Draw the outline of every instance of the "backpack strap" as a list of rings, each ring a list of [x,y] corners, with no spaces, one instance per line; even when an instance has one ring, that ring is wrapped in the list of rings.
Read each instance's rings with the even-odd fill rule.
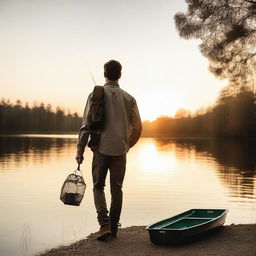
[[[104,87],[102,86],[95,86],[93,91],[92,94],[92,98],[91,98],[92,100],[101,101],[104,99]]]

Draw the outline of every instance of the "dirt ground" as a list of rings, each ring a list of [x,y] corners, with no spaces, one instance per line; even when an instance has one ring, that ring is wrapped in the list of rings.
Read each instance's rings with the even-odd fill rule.
[[[225,226],[220,230],[211,235],[189,243],[177,246],[158,246],[151,243],[148,233],[144,226],[136,226],[120,229],[118,234],[118,238],[114,240],[110,240],[106,242],[102,242],[95,239],[95,234],[92,234],[86,239],[81,240],[73,244],[53,249],[40,255],[41,256],[89,256],[169,256],[247,256],[256,256],[256,224],[252,224],[250,225],[235,225]]]

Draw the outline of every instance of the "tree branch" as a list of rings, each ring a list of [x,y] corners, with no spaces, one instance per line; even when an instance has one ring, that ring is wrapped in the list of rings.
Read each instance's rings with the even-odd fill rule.
[[[244,62],[244,63],[248,61],[250,59],[256,56],[256,53],[254,53],[252,54],[246,58],[243,59],[239,62]]]
[[[256,4],[256,1],[248,0],[246,0],[244,1],[252,4]]]

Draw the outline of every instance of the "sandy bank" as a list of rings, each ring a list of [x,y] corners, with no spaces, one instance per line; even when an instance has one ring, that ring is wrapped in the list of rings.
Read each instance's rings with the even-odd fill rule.
[[[150,242],[148,234],[144,226],[137,226],[120,229],[118,239],[105,242],[96,241],[94,233],[92,234],[86,239],[81,240],[69,246],[65,246],[54,249],[40,255],[43,256],[55,256],[59,255],[68,256],[113,256],[183,256],[245,256],[256,256],[256,224],[249,225],[236,225],[224,226],[224,228],[208,237],[183,245],[177,246],[170,246],[164,247],[155,245]]]

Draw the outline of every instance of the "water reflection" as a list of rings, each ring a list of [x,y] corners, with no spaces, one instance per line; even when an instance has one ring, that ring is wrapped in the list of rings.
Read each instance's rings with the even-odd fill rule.
[[[256,221],[256,214],[255,167],[256,163],[254,143],[250,141],[177,139],[164,139],[142,138],[136,146],[129,151],[127,169],[124,185],[124,205],[122,215],[122,226],[146,225],[192,208],[228,208],[230,212],[226,223],[251,223]],[[74,159],[77,140],[77,135],[25,135],[23,136],[0,136],[0,203],[1,207],[0,216],[0,250],[3,255],[31,255],[52,247],[69,243],[82,238],[98,229],[92,192],[91,162],[92,154],[90,150],[85,150],[85,163],[81,166],[87,186],[84,199],[81,205],[75,208],[64,205],[59,199],[60,189],[66,176],[77,166]],[[110,201],[109,194],[109,179],[107,179],[106,193],[108,202]]]
[[[172,155],[168,154],[159,154],[157,147],[155,143],[151,142],[152,143],[149,143],[139,151],[139,156],[140,165],[144,168],[142,169],[148,172],[157,172],[159,176],[160,174],[164,172],[168,171],[172,168],[175,163],[175,157]]]
[[[148,172],[164,172],[168,170],[174,170],[175,158],[184,159],[193,158],[197,158],[201,161],[206,161],[211,162],[211,165],[215,164],[219,177],[228,187],[232,189],[232,196],[237,197],[241,197],[250,199],[255,197],[256,161],[256,153],[255,140],[229,139],[181,139],[157,138],[148,143],[139,152],[140,157],[139,159],[141,167]],[[0,136],[0,157],[1,167],[0,172],[5,172],[5,167],[13,163],[17,166],[24,164],[31,164],[45,162],[54,155],[57,159],[63,152],[74,154],[76,142],[76,135],[36,135],[30,136],[27,135],[23,136]]]
[[[251,139],[250,140],[242,139],[168,139],[156,139],[156,144],[159,150],[168,149],[175,146],[175,150],[177,154],[184,158],[193,155],[197,158],[203,158],[211,163],[212,159],[216,160],[216,169],[218,172],[219,177],[228,187],[232,189],[231,195],[235,197],[239,197],[251,199],[255,199],[256,197],[255,185],[256,175],[256,153],[255,140]]]
[[[53,157],[53,156],[57,158],[64,152],[75,152],[76,136],[64,136],[40,135],[26,135],[22,136],[0,136],[0,159],[1,167],[0,172],[4,172],[9,165],[14,163],[16,167],[23,165],[29,166],[35,163],[39,163],[44,162]]]

